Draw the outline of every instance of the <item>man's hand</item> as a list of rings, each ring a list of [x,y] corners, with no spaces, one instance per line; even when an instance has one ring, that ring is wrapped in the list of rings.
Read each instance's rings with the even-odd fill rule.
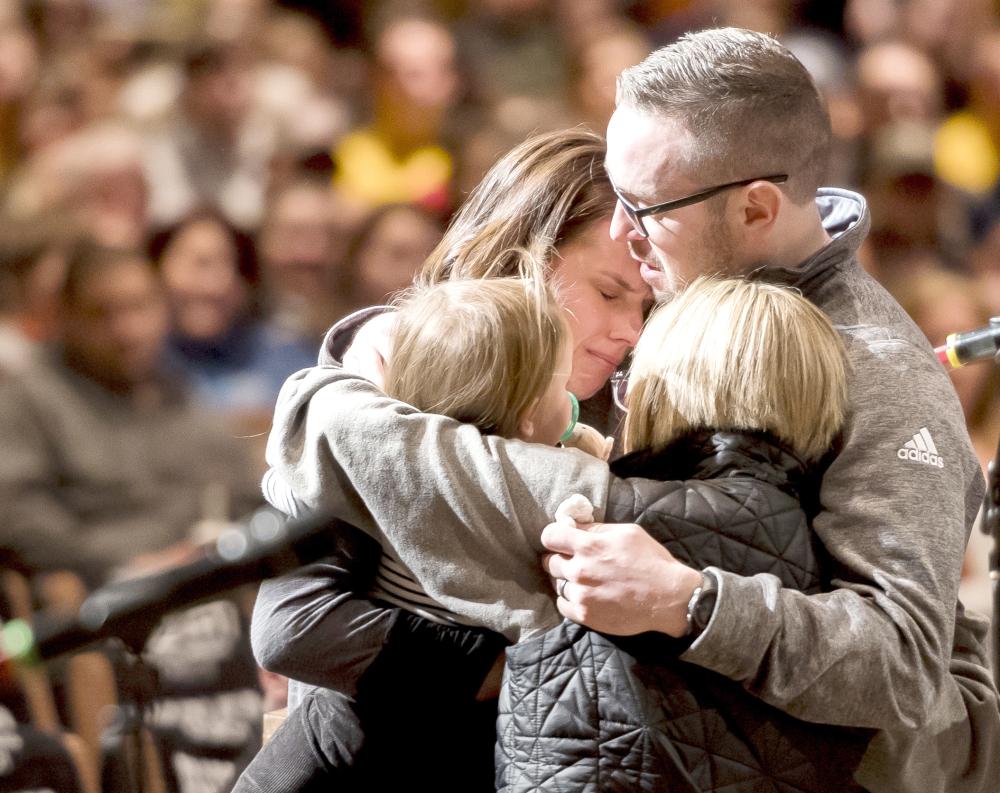
[[[387,311],[366,322],[358,331],[343,357],[342,366],[344,370],[368,379],[380,388],[384,388],[385,367],[391,353],[392,341],[396,320],[396,311]]]
[[[631,635],[647,631],[661,631],[677,638],[687,632],[687,605],[694,590],[701,583],[701,573],[683,564],[639,526],[634,524],[591,524],[579,529],[553,523],[544,528],[541,538],[543,545],[554,553],[544,558],[543,565],[551,577],[558,596],[556,605],[563,616],[600,632],[616,635]]]

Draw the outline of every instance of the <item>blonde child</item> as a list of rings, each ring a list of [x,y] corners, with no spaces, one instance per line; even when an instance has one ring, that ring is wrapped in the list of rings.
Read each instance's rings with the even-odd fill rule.
[[[572,339],[562,311],[549,285],[532,279],[502,278],[451,281],[411,290],[397,304],[392,353],[385,370],[385,394],[425,412],[443,415],[477,427],[483,433],[551,446],[582,437],[583,425],[576,425],[579,407],[575,396],[566,390],[572,367]],[[436,622],[466,622],[462,618],[425,595],[415,576],[403,565],[392,545],[384,541],[372,596]]]
[[[391,355],[385,370],[384,393],[423,412],[447,416],[475,427],[484,434],[551,446],[568,442],[587,447],[606,458],[611,441],[577,422],[579,407],[576,397],[566,390],[572,367],[573,341],[564,313],[550,285],[529,277],[446,281],[432,286],[416,286],[397,300]],[[434,690],[442,656],[460,654],[461,674],[448,672],[447,690],[432,706],[447,711],[472,713],[472,718],[492,729],[494,704],[478,705],[473,695],[479,687],[495,698],[502,664],[503,638],[482,630],[428,595],[393,546],[382,538],[376,574],[366,594],[373,599],[405,611],[393,640],[368,672],[368,678],[380,679],[377,690],[340,679],[339,691],[324,692],[336,713],[322,721],[335,723],[339,786],[364,788],[372,784],[371,770],[352,774],[351,767],[365,768],[372,748],[385,742],[380,722],[392,718],[390,702],[412,695],[412,690],[393,698],[384,682],[384,669],[393,657],[406,656],[407,671],[415,676],[411,686]],[[246,770],[235,790],[304,790],[332,783],[330,771],[310,765],[308,748],[322,730],[315,724],[300,720],[313,711],[308,701]],[[297,494],[269,492],[266,480],[265,491],[276,506],[295,516],[304,510]],[[296,785],[288,779],[289,770],[304,774]],[[456,702],[448,693],[461,692]]]

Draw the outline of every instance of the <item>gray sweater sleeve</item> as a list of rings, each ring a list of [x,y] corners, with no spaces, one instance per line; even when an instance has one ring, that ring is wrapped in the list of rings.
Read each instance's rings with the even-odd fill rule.
[[[716,611],[707,630],[682,657],[740,681],[765,700],[803,719],[887,730],[911,730],[965,718],[961,691],[949,671],[960,568],[969,530],[984,489],[954,391],[940,367],[926,352],[900,340],[877,343],[855,342],[849,346],[853,368],[867,367],[868,377],[853,379],[850,416],[842,448],[823,478],[820,512],[814,529],[834,561],[833,591],[812,597],[782,587],[772,575],[743,577],[719,571],[721,582]]]
[[[293,375],[280,393],[266,459],[297,500],[310,509],[325,509],[392,546],[433,599],[460,615],[515,640],[557,624],[560,620],[540,558],[545,551],[540,542],[541,529],[552,520],[558,503],[573,493],[582,493],[603,512],[611,477],[606,463],[576,450],[545,447],[481,434],[476,428],[439,416],[420,413],[410,406],[387,398],[368,381],[330,367],[318,367]]]

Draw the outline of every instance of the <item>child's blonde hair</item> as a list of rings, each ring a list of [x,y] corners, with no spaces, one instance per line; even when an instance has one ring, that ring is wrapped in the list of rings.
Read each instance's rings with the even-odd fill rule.
[[[539,279],[499,278],[446,281],[430,287],[416,287],[401,298],[391,357],[386,374],[386,393],[423,411],[441,414],[478,426],[482,432],[515,438],[521,417],[548,388],[564,344],[569,344],[569,330],[552,289]]]
[[[630,374],[625,439],[625,449],[661,448],[688,431],[706,428],[728,430],[764,430],[776,436],[806,461],[818,459],[825,453],[843,423],[847,407],[848,362],[842,340],[827,317],[800,294],[787,288],[737,278],[721,279],[700,278],[650,316],[635,350]]]

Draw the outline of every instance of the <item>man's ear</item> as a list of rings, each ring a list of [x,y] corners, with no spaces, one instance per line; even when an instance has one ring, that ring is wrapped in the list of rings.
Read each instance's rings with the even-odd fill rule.
[[[747,229],[758,232],[770,229],[776,221],[784,198],[780,188],[775,184],[761,180],[754,183],[750,189],[746,192],[744,202],[741,208],[741,221]]]

